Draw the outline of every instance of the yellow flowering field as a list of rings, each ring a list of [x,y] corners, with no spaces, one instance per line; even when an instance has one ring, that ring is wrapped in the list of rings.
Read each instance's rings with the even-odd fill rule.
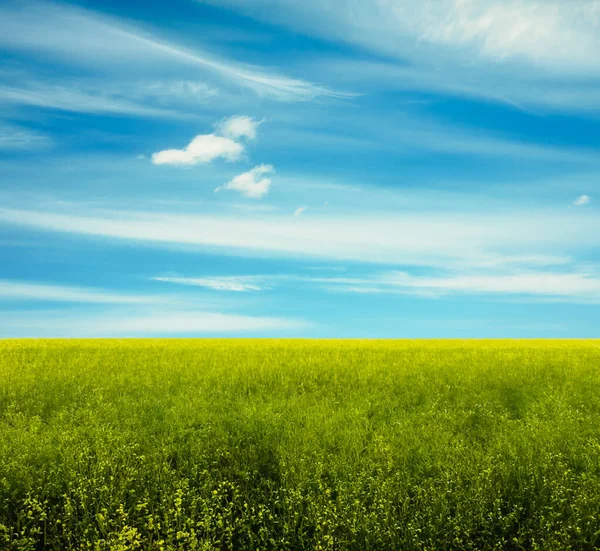
[[[183,550],[283,550],[592,549],[600,547],[600,341],[145,340],[0,340],[0,549]]]

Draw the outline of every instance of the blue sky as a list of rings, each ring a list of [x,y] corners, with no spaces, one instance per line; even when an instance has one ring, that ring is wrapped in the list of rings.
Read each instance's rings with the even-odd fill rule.
[[[0,337],[203,336],[226,337],[600,337],[600,39],[599,0],[422,0],[268,0],[82,1],[69,3],[5,0],[0,7]]]

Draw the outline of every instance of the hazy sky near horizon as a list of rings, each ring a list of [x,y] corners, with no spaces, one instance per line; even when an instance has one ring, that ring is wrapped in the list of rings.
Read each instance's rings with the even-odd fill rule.
[[[6,0],[0,4],[0,337],[201,336],[230,337],[600,337],[600,0],[290,0],[52,1]]]

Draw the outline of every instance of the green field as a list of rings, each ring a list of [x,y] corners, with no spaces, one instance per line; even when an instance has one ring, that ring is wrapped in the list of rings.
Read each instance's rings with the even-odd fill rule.
[[[204,549],[232,550],[257,549],[592,549],[600,547],[600,341],[338,341],[162,340],[29,341],[0,341],[0,549],[109,549],[113,550]]]

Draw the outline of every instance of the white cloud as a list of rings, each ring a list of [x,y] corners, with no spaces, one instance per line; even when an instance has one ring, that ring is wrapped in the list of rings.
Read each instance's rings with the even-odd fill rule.
[[[483,57],[495,61],[501,61],[511,58],[522,59],[538,67],[568,72],[575,70],[598,70],[598,62],[590,54],[589,48],[594,48],[600,45],[597,34],[598,17],[591,12],[592,2],[576,0],[568,3],[560,1],[512,0],[508,2],[495,0],[463,0],[446,3],[444,18],[422,18],[420,28],[421,37],[434,43],[472,47]]]
[[[259,317],[204,312],[166,312],[164,316],[156,315],[147,315],[134,318],[117,320],[107,324],[104,330],[118,334],[155,334],[200,333],[220,333],[260,331],[274,331],[305,328],[306,324],[300,321],[279,318]]]
[[[222,157],[229,161],[234,161],[239,160],[244,150],[242,145],[228,138],[211,134],[206,135],[197,135],[184,149],[171,149],[158,152],[152,155],[152,163],[156,165],[166,164],[173,165],[195,165],[201,163],[207,163],[217,158]]]
[[[7,280],[0,280],[0,301],[5,307],[0,318],[0,338],[11,337],[110,337],[156,335],[245,333],[252,332],[273,334],[281,331],[302,330],[309,326],[307,322],[297,319],[253,316],[207,311],[213,301],[199,300],[197,296],[189,293],[180,295],[135,295],[111,292],[101,289],[60,285],[54,285]],[[28,311],[7,309],[7,303],[24,301],[33,303],[46,302],[67,303],[95,305],[93,311],[78,309],[74,305],[67,310],[46,311],[39,309]]]
[[[591,200],[589,196],[585,195],[581,195],[575,200],[573,204],[576,206],[580,206],[588,204]]]
[[[294,217],[299,217],[306,211],[306,207],[300,207],[296,209],[293,214]]]
[[[224,189],[237,191],[249,198],[260,198],[268,193],[271,183],[271,177],[263,177],[274,172],[274,166],[262,164],[249,171],[241,174],[235,177],[229,182],[215,189],[217,191]]]
[[[525,271],[511,266],[506,266],[504,271],[498,272],[496,268],[489,269],[485,267],[473,272],[468,267],[463,270],[445,271],[440,275],[416,276],[404,271],[396,271],[370,274],[358,277],[340,276],[326,276],[320,277],[295,274],[250,276],[224,276],[204,278],[182,277],[157,277],[153,280],[189,286],[199,286],[213,290],[243,292],[269,290],[280,284],[301,286],[316,285],[331,291],[367,294],[378,294],[387,293],[413,295],[425,298],[439,298],[443,296],[457,294],[486,295],[522,295],[534,298],[549,300],[573,300],[593,303],[600,302],[600,277],[591,272],[563,272],[536,270]],[[329,273],[337,270],[330,268],[325,268]]]
[[[235,140],[237,140],[243,137],[252,140],[256,138],[258,126],[261,124],[261,121],[254,121],[251,117],[238,115],[240,116],[234,116],[217,123],[216,128],[217,134]]]
[[[434,89],[460,95],[480,95],[494,100],[553,108],[582,109],[600,109],[599,93],[600,59],[595,53],[600,50],[600,11],[597,0],[425,0],[414,2],[407,0],[310,0],[282,3],[275,0],[225,0],[229,5],[268,22],[282,24],[301,32],[333,41],[343,41],[397,61],[395,67],[406,72],[404,76],[394,70],[394,64],[379,64],[379,70],[371,72],[365,83],[389,81],[390,75],[401,85],[419,89]],[[357,85],[366,66],[357,60],[346,66],[347,82]],[[335,60],[330,65],[330,71],[342,70]],[[200,0],[205,2],[223,4],[223,0]]]
[[[4,81],[11,81],[12,85],[0,85],[0,104],[32,106],[61,111],[98,114],[113,114],[134,117],[181,119],[189,120],[195,118],[197,113],[219,94],[216,89],[200,82],[179,79],[175,80],[161,80],[152,76],[147,79],[141,80],[119,75],[102,77],[94,76],[83,78],[61,78],[60,81],[42,80],[37,76],[21,72],[4,72]]]
[[[530,272],[532,273],[492,275],[463,275],[433,278],[429,277],[414,277],[404,273],[391,274],[383,279],[386,283],[399,287],[405,287],[437,292],[498,293],[541,295],[560,297],[588,297],[596,299],[600,299],[600,279],[594,277],[589,274],[542,272]]]
[[[418,60],[438,51],[438,62],[446,62],[450,55],[460,58],[475,54],[485,61],[501,64],[510,61],[527,63],[535,67],[560,72],[588,75],[590,71],[599,74],[600,62],[595,54],[600,48],[600,37],[597,31],[600,24],[600,11],[597,0],[574,0],[567,2],[560,0],[423,0],[419,2],[404,0],[365,0],[361,2],[350,0],[306,0],[300,3],[287,3],[284,7],[276,0],[226,0],[228,4],[265,19],[278,22],[302,31],[361,45],[379,53]],[[440,49],[440,45],[446,46],[446,50]]]
[[[201,287],[219,291],[246,292],[263,290],[265,286],[263,283],[264,278],[256,276],[222,276],[218,277],[207,277],[197,278],[175,277],[156,277],[152,279],[158,281],[184,285]]]
[[[0,320],[0,338],[11,337],[104,337],[200,335],[239,334],[255,333],[270,335],[293,331],[295,333],[311,326],[306,321],[294,319],[241,315],[213,312],[151,308],[138,311],[124,310],[103,311],[99,314],[38,310],[30,312],[4,312]]]
[[[197,50],[191,50],[155,36],[142,28],[95,12],[68,5],[41,1],[23,3],[11,1],[0,4],[0,48],[37,53],[84,67],[86,71],[99,70],[120,76],[127,75],[134,71],[136,75],[145,74],[161,75],[177,67],[191,75],[201,70],[237,85],[241,85],[254,91],[258,94],[285,101],[309,100],[319,96],[337,96],[344,95],[307,81],[291,78],[226,59],[220,59]]]
[[[192,165],[210,162],[215,159],[221,157],[229,161],[235,161],[239,160],[244,151],[244,145],[238,142],[239,138],[255,139],[257,130],[260,123],[247,116],[233,116],[216,124],[216,133],[196,136],[184,149],[171,149],[158,152],[152,155],[152,163],[158,165],[162,164],[179,165]],[[267,168],[264,164],[255,170],[262,167]]]
[[[174,118],[183,118],[183,116],[175,111],[156,106],[147,106],[127,97],[123,93],[99,88],[90,87],[90,89],[82,88],[80,83],[72,83],[68,86],[35,82],[27,82],[19,86],[0,86],[0,103],[27,105],[63,111],[101,114],[110,113],[122,115],[141,117]]]
[[[157,301],[154,297],[136,296],[112,293],[102,290],[76,287],[30,283],[7,280],[0,280],[0,300],[9,301],[21,300],[34,301],[47,301],[81,303],[114,304],[143,304]]]
[[[337,260],[461,268],[479,266],[530,265],[532,258],[536,265],[553,264],[580,251],[600,246],[600,219],[587,211],[543,212],[510,210],[488,213],[428,211],[419,213],[409,212],[333,215],[314,213],[309,224],[303,224],[288,215],[271,215],[266,213],[242,215],[187,215],[180,212],[168,213],[94,210],[82,205],[70,205],[69,212],[0,208],[0,223],[43,230],[167,245],[180,245],[215,248],[246,255],[306,257]]]
[[[48,137],[36,131],[10,124],[0,123],[0,150],[29,150],[47,147],[53,142]]]
[[[519,273],[487,273],[432,276],[414,276],[406,272],[392,272],[365,278],[315,278],[314,281],[342,291],[362,293],[395,293],[412,294],[424,297],[433,298],[451,294],[506,295],[526,295],[532,297],[541,297],[549,299],[572,299],[590,302],[600,302],[600,278],[589,273],[569,273],[532,271]]]

